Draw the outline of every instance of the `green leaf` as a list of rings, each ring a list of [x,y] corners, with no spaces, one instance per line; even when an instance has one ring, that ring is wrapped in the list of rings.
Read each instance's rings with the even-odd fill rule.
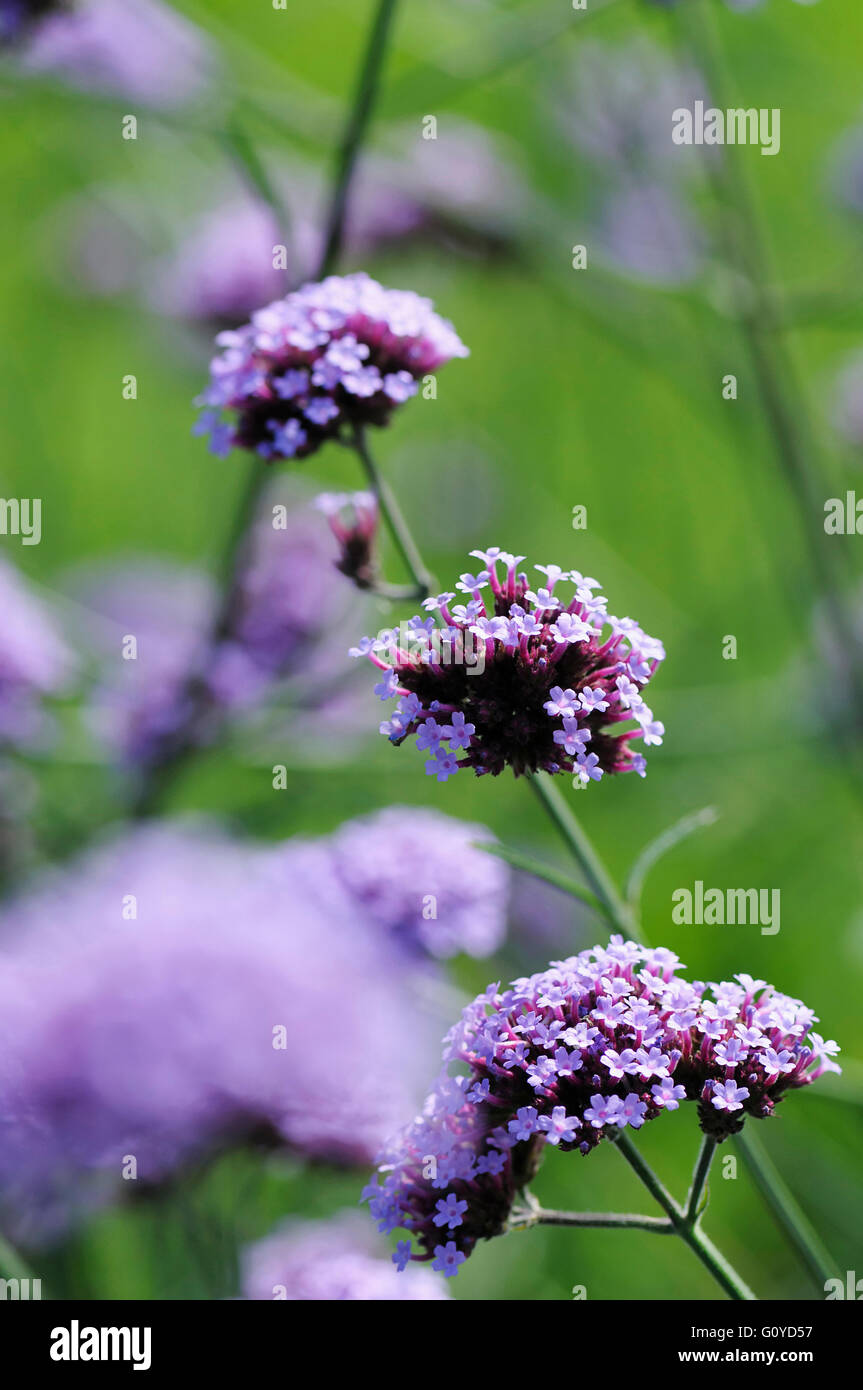
[[[512,867],[539,879],[580,900],[602,916],[607,917],[607,913],[599,899],[588,890],[584,888],[568,875],[520,851],[495,843],[484,841],[474,841],[472,846],[505,861]]]
[[[719,814],[714,807],[706,807],[699,811],[689,814],[674,824],[646,846],[635,861],[626,880],[624,891],[627,902],[636,910],[639,906],[643,885],[648,873],[660,858],[696,830],[713,824],[719,819]]]

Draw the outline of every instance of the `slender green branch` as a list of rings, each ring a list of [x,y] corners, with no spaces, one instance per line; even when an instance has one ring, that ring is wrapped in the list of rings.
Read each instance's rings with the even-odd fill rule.
[[[816,1288],[823,1294],[826,1281],[836,1275],[838,1266],[793,1195],[763,1146],[759,1137],[751,1132],[751,1122],[747,1122],[745,1129],[734,1139],[755,1184],[778,1223],[797,1250],[809,1273]]]
[[[702,1199],[706,1186],[711,1166],[717,1147],[716,1139],[708,1135],[704,1135],[694,1170],[685,1213],[686,1219],[692,1225],[698,1220],[702,1206]]]
[[[661,857],[697,829],[714,824],[718,818],[718,812],[710,806],[682,818],[648,845],[636,859],[624,885],[624,895],[633,913],[638,914],[643,885],[649,871]]]
[[[352,180],[357,158],[368,128],[378,89],[381,72],[397,0],[379,0],[360,73],[353,103],[337,157],[333,193],[326,225],[322,255],[317,279],[331,273],[338,260],[341,250]]]
[[[350,189],[377,92],[378,83],[396,0],[380,0],[362,65],[355,98],[346,123],[336,162],[336,177],[328,216],[318,279],[332,271],[341,248]],[[199,669],[190,673],[187,690],[190,697],[188,715],[142,779],[133,796],[131,814],[138,818],[152,815],[159,809],[164,795],[195,750],[197,725],[208,709],[209,697]],[[222,563],[222,597],[211,634],[209,651],[230,632],[240,595],[240,583],[253,524],[269,472],[259,459],[253,460],[241,502],[235,512]],[[229,150],[261,197],[275,209],[278,202],[265,170],[235,117],[224,135]],[[400,514],[385,489],[379,496],[382,512],[390,501],[396,517]],[[425,574],[421,564],[414,576],[418,589],[421,583],[417,573]]]
[[[582,870],[591,889],[604,906],[610,921],[624,936],[639,941],[643,941],[642,931],[633,913],[619,893],[611,877],[576,817],[550,778],[542,774],[534,774],[528,780],[533,790],[553,821]]]
[[[823,499],[815,433],[802,383],[783,335],[782,310],[777,313],[768,246],[759,212],[735,152],[709,151],[707,170],[720,212],[720,227],[726,261],[747,286],[747,302],[740,306],[736,315],[750,354],[776,456],[797,509],[815,580],[836,639],[835,663],[853,696],[859,734],[863,704],[863,654],[843,593],[847,573],[840,568],[844,556],[823,529]],[[674,11],[692,57],[704,73],[713,99],[721,109],[735,106],[709,0],[692,0]]]
[[[515,869],[547,883],[569,895],[575,897],[600,914],[607,915],[605,905],[595,896],[567,875],[551,866],[534,859],[530,855],[503,845],[486,841],[473,841],[473,847],[481,851],[502,859]]]
[[[669,1219],[626,1213],[585,1213],[551,1210],[541,1208],[533,1214],[531,1224],[608,1229],[634,1229],[650,1231],[659,1234],[675,1234],[675,1228]]]
[[[357,425],[353,437],[353,445],[361,462],[370,485],[377,499],[380,511],[387,525],[400,556],[413,581],[413,590],[402,591],[402,595],[422,600],[431,593],[432,577],[424,564],[418,548],[393,492],[380,472],[369,450],[363,428]]]
[[[621,1130],[613,1139],[615,1146],[634,1170],[646,1188],[666,1213],[677,1234],[687,1243],[699,1259],[731,1298],[738,1301],[753,1301],[756,1297],[730,1264],[697,1224],[691,1223],[625,1133]]]

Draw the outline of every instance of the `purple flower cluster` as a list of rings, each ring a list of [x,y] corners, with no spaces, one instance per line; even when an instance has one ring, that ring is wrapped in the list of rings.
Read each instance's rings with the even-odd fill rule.
[[[405,949],[443,959],[462,951],[477,958],[488,956],[500,945],[505,934],[509,871],[499,859],[474,846],[493,839],[486,827],[466,823],[431,810],[395,806],[358,820],[348,821],[327,841],[334,873],[352,897],[378,925]]]
[[[827,1070],[839,1070],[832,1058],[839,1048],[811,1031],[816,1016],[805,1005],[744,974],[719,984],[689,983],[677,976],[678,958],[666,948],[649,949],[614,936],[606,948],[594,947],[502,990],[494,983],[468,1007],[445,1041],[444,1070],[421,1113],[381,1155],[380,1174],[364,1192],[381,1231],[403,1227],[419,1240],[420,1253],[413,1254],[411,1240],[399,1243],[403,1260],[429,1260],[449,1278],[481,1239],[503,1232],[515,1197],[534,1176],[546,1145],[588,1155],[602,1138],[628,1126],[635,1129],[685,1100],[696,1101],[702,1129],[720,1140],[740,1130],[745,1115],[767,1117],[788,1090],[807,1084]]]
[[[130,1199],[222,1146],[249,1143],[285,1147],[327,1161],[366,1163],[421,1093],[442,1021],[407,959],[330,873],[300,874],[286,848],[239,843],[209,827],[158,825],[132,833],[39,881],[0,913],[0,1211],[25,1243],[59,1233],[79,1210],[123,1192]],[[136,1181],[121,1181],[128,1156],[137,1164]],[[336,1008],[338,1035],[325,1036]]]
[[[62,693],[72,672],[73,658],[63,642],[48,610],[31,590],[17,570],[8,561],[0,560],[0,607],[3,617],[0,627],[0,745],[26,746],[39,742],[46,729],[46,720],[41,705],[45,697]]]
[[[311,283],[254,313],[249,325],[220,334],[216,341],[223,351],[212,360],[210,385],[196,403],[205,406],[194,432],[208,435],[212,452],[225,456],[234,446],[250,450],[268,460],[304,458],[341,433],[345,426],[386,425],[394,409],[418,392],[418,380],[452,358],[469,354],[451,325],[436,314],[430,302],[412,292],[386,289],[362,272],[343,277],[332,276],[319,283]]]
[[[401,1279],[391,1261],[375,1246],[365,1221],[355,1212],[344,1212],[326,1221],[306,1222],[289,1220],[267,1237],[244,1251],[242,1283],[244,1297],[251,1300],[380,1301],[447,1300],[447,1287],[429,1271],[414,1267]]]
[[[645,758],[628,746],[637,737],[648,746],[662,743],[663,729],[640,693],[666,655],[660,642],[644,633],[634,620],[610,616],[596,580],[554,565],[535,565],[542,577],[534,588],[518,567],[524,558],[493,549],[471,552],[482,564],[477,574],[462,573],[455,590],[424,601],[428,616],[414,616],[402,629],[363,639],[350,655],[368,657],[383,673],[374,691],[383,700],[399,697],[394,712],[379,728],[397,746],[414,735],[418,749],[426,754],[426,772],[443,783],[463,767],[498,776],[508,765],[517,776],[541,771],[571,774],[584,786],[608,773],[646,770]],[[573,594],[560,594],[561,584],[574,585]]]

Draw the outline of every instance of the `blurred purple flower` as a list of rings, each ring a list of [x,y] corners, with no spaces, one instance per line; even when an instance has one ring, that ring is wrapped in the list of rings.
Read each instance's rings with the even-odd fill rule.
[[[505,934],[509,873],[503,862],[474,846],[475,841],[495,842],[484,826],[462,822],[433,810],[391,807],[367,817],[345,823],[329,840],[335,877],[379,926],[403,945],[442,959],[462,951],[476,957],[486,957],[500,945]]]
[[[0,624],[0,745],[28,746],[39,742],[44,736],[48,726],[41,704],[44,697],[62,694],[68,683],[74,664],[72,654],[63,642],[49,610],[9,561],[0,558],[0,611],[3,615]]]
[[[432,1022],[401,958],[343,889],[328,877],[294,875],[292,858],[280,849],[239,844],[207,827],[157,825],[133,832],[39,882],[0,913],[0,1202],[5,1216],[27,1240],[58,1232],[78,1207],[164,1180],[180,1165],[225,1144],[249,1141],[285,1145],[330,1161],[366,1160],[433,1068]],[[137,1161],[137,1183],[122,1184],[127,1155]]]
[[[579,46],[565,94],[556,96],[554,117],[588,166],[594,207],[587,212],[592,228],[592,242],[601,256],[618,269],[654,282],[668,284],[690,280],[699,272],[704,248],[701,230],[687,204],[689,182],[699,173],[704,151],[674,145],[671,136],[673,110],[706,96],[705,83],[698,73],[675,63],[662,49],[641,36],[620,46],[594,41]]]
[[[186,687],[190,675],[204,669],[209,697],[208,716],[198,729],[200,741],[207,742],[223,717],[257,709],[287,680],[307,681],[336,671],[320,639],[344,628],[354,607],[350,593],[336,572],[333,548],[323,524],[310,508],[286,506],[272,494],[273,507],[264,506],[253,532],[229,631],[211,658],[206,650],[218,599],[209,577],[167,562],[149,560],[96,570],[78,581],[77,592],[90,612],[87,637],[101,659],[103,675],[91,701],[88,719],[97,736],[129,763],[148,763],[183,724],[187,711]],[[130,636],[137,641],[137,656],[130,660],[123,657],[123,641]]]
[[[215,78],[217,66],[206,39],[196,27],[159,0],[70,0],[69,4],[47,15],[32,31],[21,62],[32,71],[57,74],[76,86],[104,91],[160,107],[177,107],[201,94]]]
[[[369,1235],[367,1221],[355,1212],[343,1212],[327,1220],[312,1222],[289,1220],[267,1237],[246,1249],[242,1259],[242,1284],[244,1297],[253,1300],[377,1301],[390,1300],[445,1300],[449,1297],[445,1284],[428,1271],[415,1266],[407,1270],[407,1278],[400,1277],[393,1262]]]
[[[837,143],[830,162],[830,184],[833,195],[840,206],[856,215],[863,215],[863,126],[858,125],[846,132]]]
[[[695,217],[675,189],[662,187],[659,183],[639,183],[622,181],[620,186],[610,191],[599,213],[598,224],[602,252],[619,270],[658,284],[671,284],[693,279],[700,269],[703,249],[703,237]]]
[[[152,308],[170,315],[222,326],[243,323],[253,310],[288,291],[288,269],[296,280],[298,268],[295,264],[284,270],[274,268],[274,250],[283,240],[274,213],[258,201],[234,199],[204,214],[197,222],[178,233],[178,244],[150,269],[145,294]],[[305,241],[313,242],[310,228]],[[295,243],[298,228],[292,227]]]

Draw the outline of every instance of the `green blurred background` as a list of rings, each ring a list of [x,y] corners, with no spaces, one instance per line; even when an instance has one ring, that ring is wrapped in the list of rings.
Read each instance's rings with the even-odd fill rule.
[[[646,884],[643,921],[649,939],[678,951],[694,978],[721,979],[743,969],[810,1003],[851,1063],[843,1080],[795,1093],[758,1132],[835,1258],[838,1274],[863,1267],[859,1146],[863,1081],[861,861],[863,788],[852,751],[839,752],[825,716],[835,701],[817,630],[818,599],[799,518],[774,451],[745,342],[730,313],[717,254],[693,285],[664,290],[601,270],[573,271],[570,247],[586,239],[592,175],[553,119],[582,41],[620,45],[641,32],[663,47],[675,43],[675,16],[626,0],[583,21],[560,4],[403,0],[370,145],[436,116],[442,141],[449,121],[466,117],[500,135],[543,212],[522,208],[524,232],[505,254],[462,256],[424,243],[390,247],[363,264],[379,280],[430,295],[473,354],[440,371],[437,400],[411,402],[374,444],[443,588],[465,565],[468,550],[492,544],[599,576],[614,611],[631,613],[668,648],[651,704],[668,731],[646,778],[606,779],[573,804],[619,879],[645,844],[684,814],[710,804],[720,817],[661,860]],[[2,86],[0,264],[0,483],[4,495],[43,497],[42,545],[1,544],[48,592],[79,561],[147,551],[216,566],[243,481],[245,458],[214,459],[189,432],[210,354],[206,338],[146,312],[134,297],[91,298],[75,281],[61,211],[67,199],[121,185],[148,202],[189,197],[191,168],[238,179],[209,133],[142,113],[136,143],[121,140],[119,115],[133,107],[5,77]],[[751,16],[713,8],[741,104],[782,108],[782,152],[734,151],[763,211],[779,284],[854,294],[859,280],[861,231],[828,200],[829,152],[859,116],[863,13],[855,0],[830,0],[811,8],[772,0]],[[212,1297],[236,1239],[260,1236],[284,1213],[322,1214],[356,1202],[358,1175],[282,1167],[263,1173],[241,1156],[190,1178],[171,1201],[102,1216],[50,1259],[48,1274],[67,1295],[87,1297]],[[214,809],[266,838],[328,830],[350,815],[393,803],[427,804],[490,825],[504,841],[564,864],[563,852],[523,783],[462,777],[443,787],[423,777],[417,756],[371,735],[348,762],[309,769],[298,754],[288,795],[272,794],[269,767],[224,750],[201,759],[176,788],[170,809]],[[354,0],[290,1],[288,11],[229,0],[175,6],[212,32],[243,98],[247,132],[270,168],[289,154],[329,167],[372,9]],[[630,1232],[536,1230],[480,1246],[451,1288],[457,1299],[564,1299],[581,1283],[591,1299],[715,1297],[715,1286],[684,1245]],[[706,1228],[761,1298],[818,1296],[739,1163],[736,1181],[713,1176]],[[830,433],[830,372],[863,338],[863,313],[849,309],[797,330],[790,344],[815,425],[822,499],[855,487],[860,461]],[[114,783],[71,733],[58,760],[41,766],[41,827],[52,854],[66,853],[118,814]],[[553,1153],[535,1187],[545,1206],[645,1210],[634,1177],[605,1145],[589,1162]],[[711,886],[780,888],[782,931],[673,925],[670,893],[699,879]],[[698,1140],[688,1107],[638,1139],[671,1191],[683,1194]],[[517,933],[499,961],[458,963],[453,974],[466,991],[546,962],[549,944]],[[314,487],[360,486],[350,458],[331,448],[301,467]],[[518,24],[551,17],[563,32],[533,53],[506,48]],[[574,913],[571,938],[553,942],[553,954],[592,943],[604,930]],[[851,576],[861,569],[858,537],[833,537]],[[195,1264],[185,1243],[189,1221],[211,1252]],[[715,216],[706,187],[696,196],[707,233]],[[721,377],[738,375],[739,400],[722,401]],[[138,400],[122,400],[121,377],[138,376]],[[572,506],[587,506],[587,531],[572,531]],[[737,636],[737,660],[722,659],[725,635]],[[369,730],[376,730],[380,708],[369,690]]]

